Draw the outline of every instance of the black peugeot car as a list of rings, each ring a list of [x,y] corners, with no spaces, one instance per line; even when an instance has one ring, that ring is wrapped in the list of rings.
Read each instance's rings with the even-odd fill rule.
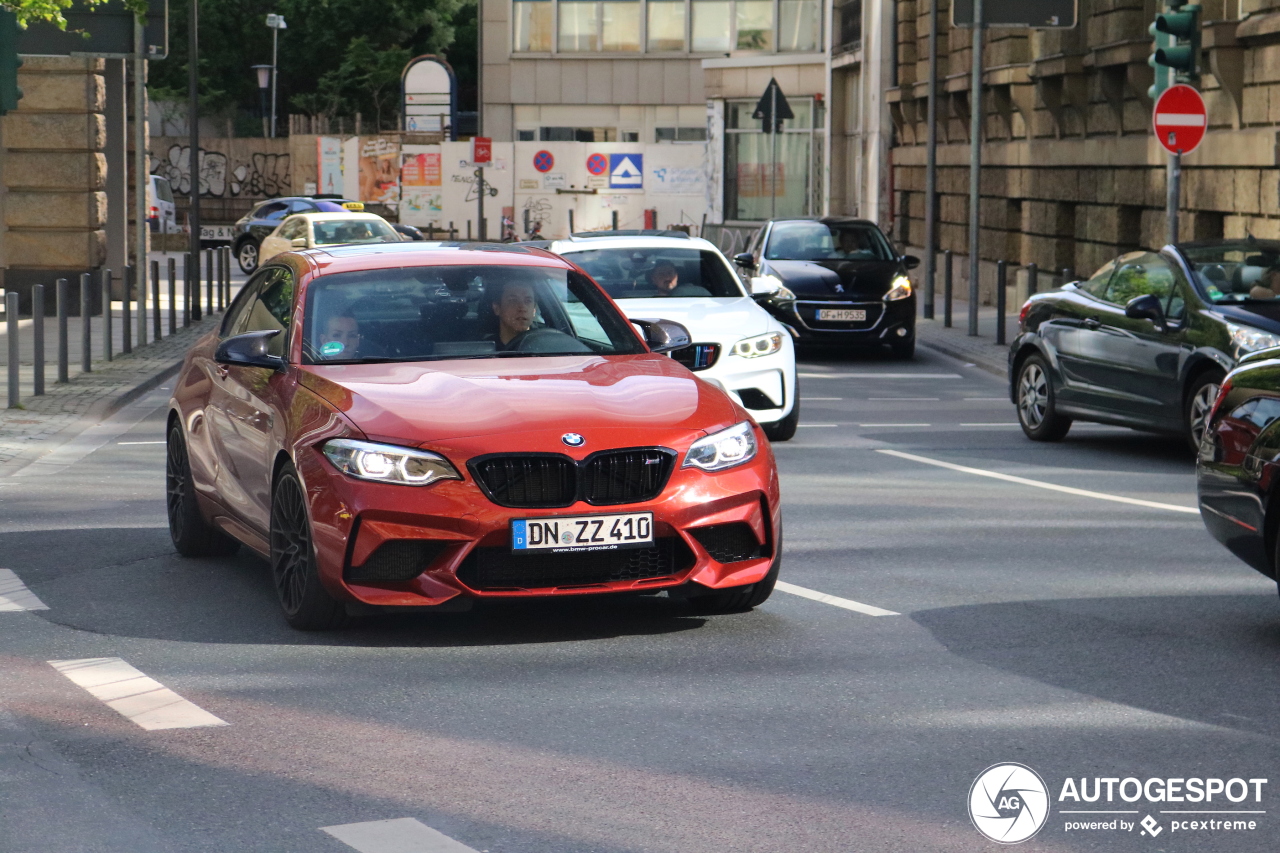
[[[1068,284],[1058,290],[1032,296],[1020,311],[1020,331],[1009,351],[1010,394],[1025,434],[1033,440],[1050,441],[1064,438],[1073,420],[1093,421],[1182,436],[1196,449],[1223,377],[1248,353],[1280,345],[1280,241],[1248,239],[1179,243],[1157,251],[1136,251],[1119,256],[1085,280]]]
[[[918,266],[918,258],[898,254],[891,242],[873,222],[851,218],[831,217],[816,219],[768,220],[753,237],[746,251],[733,258],[755,298],[764,308],[793,330],[798,343],[853,348],[889,346],[895,356],[909,359],[914,355],[916,299],[907,271]]]
[[[1202,520],[1214,537],[1245,562],[1272,579],[1280,578],[1280,536],[1275,535],[1280,517],[1280,501],[1275,500],[1277,476],[1280,472],[1280,350],[1268,350],[1245,356],[1235,370],[1226,376],[1220,390],[1220,395],[1207,420],[1198,454],[1197,483]]]
[[[262,240],[276,229],[287,216],[300,213],[325,212],[340,212],[345,209],[363,210],[363,204],[336,196],[310,197],[303,196],[274,198],[259,202],[254,208],[235,223],[233,235],[231,239],[233,252],[242,271],[249,275],[257,269],[259,249]]]

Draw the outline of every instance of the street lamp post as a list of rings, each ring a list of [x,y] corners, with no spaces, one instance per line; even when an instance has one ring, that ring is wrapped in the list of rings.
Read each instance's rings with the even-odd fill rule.
[[[267,91],[271,83],[272,69],[272,65],[256,65],[251,67],[257,74],[258,83],[260,92],[260,107],[263,125],[263,135],[265,139],[268,135]]]
[[[268,14],[266,21],[267,26],[273,30],[273,46],[271,71],[270,137],[274,139],[276,135],[277,119],[277,85],[278,75],[277,66],[278,35],[280,30],[286,29],[287,25],[283,16],[276,14]]]

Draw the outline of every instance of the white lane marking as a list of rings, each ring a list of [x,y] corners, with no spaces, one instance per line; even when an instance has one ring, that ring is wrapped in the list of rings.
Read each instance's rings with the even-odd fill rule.
[[[1011,402],[1008,397],[965,397],[964,400],[969,401],[988,401]]]
[[[1126,497],[1054,484],[955,464],[894,450],[884,449],[876,449],[879,453],[960,472],[1084,497],[1144,507],[1199,515],[1199,508],[1169,504]]]
[[[803,398],[805,402],[824,401],[841,401],[845,398],[837,397],[809,397],[807,396]]]
[[[798,424],[798,427],[803,428],[837,428],[840,424]]]
[[[775,586],[777,590],[808,599],[841,608],[873,616],[881,616],[900,615],[899,613],[839,597],[812,590],[781,581],[777,581]]]
[[[6,569],[0,569],[0,612],[46,610],[50,609],[37,596],[26,587],[13,571]]]
[[[875,428],[887,428],[910,427],[928,427],[932,425],[928,423],[860,423],[858,427]]]
[[[167,441],[163,440],[157,440],[155,441],[133,441],[117,442],[117,446],[144,445],[160,445],[167,444]]]
[[[361,853],[477,853],[474,849],[450,838],[413,818],[402,818],[323,827],[320,829]]]
[[[89,658],[47,662],[74,683],[143,729],[150,730],[230,725],[224,721],[180,696],[119,658]]]
[[[907,401],[940,401],[940,398],[930,397],[900,397],[886,398],[882,397],[880,398],[867,398],[868,401],[892,401],[896,402]]]
[[[1021,425],[1016,422],[1012,423],[976,422],[970,423],[961,423],[960,426],[967,427],[1018,427]]]
[[[858,378],[883,379],[942,379],[963,378],[960,374],[954,373],[831,373],[827,374],[821,373],[802,373],[796,374],[801,378],[837,379]]]

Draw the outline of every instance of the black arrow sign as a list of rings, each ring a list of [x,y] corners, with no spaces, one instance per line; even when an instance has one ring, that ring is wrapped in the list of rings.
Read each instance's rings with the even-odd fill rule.
[[[794,114],[791,109],[775,78],[771,78],[753,113],[752,118],[761,120],[763,133],[781,132],[783,120],[790,120],[795,118]]]

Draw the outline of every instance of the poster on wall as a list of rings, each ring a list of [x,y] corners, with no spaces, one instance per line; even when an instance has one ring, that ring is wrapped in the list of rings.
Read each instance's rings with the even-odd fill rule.
[[[342,142],[340,138],[320,136],[317,140],[317,192],[329,194],[343,194],[342,157]]]
[[[400,213],[402,221],[417,221],[429,224],[439,220],[443,210],[443,200],[441,172],[441,153],[436,150],[416,153],[403,152],[401,162],[401,188]]]
[[[399,182],[400,178],[400,147],[397,140],[379,137],[361,139],[359,162],[359,178],[360,200],[366,203],[382,204],[395,208],[400,200]]]

